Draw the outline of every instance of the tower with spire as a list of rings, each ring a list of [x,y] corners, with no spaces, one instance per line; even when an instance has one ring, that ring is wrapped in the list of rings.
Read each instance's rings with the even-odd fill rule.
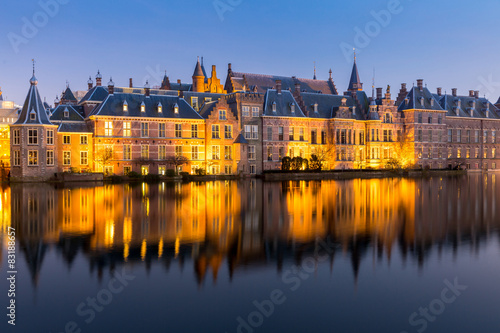
[[[33,60],[33,75],[30,81],[30,87],[22,109],[18,119],[11,127],[11,181],[41,181],[50,179],[57,171],[56,136],[57,126],[51,123],[43,104],[37,87],[38,81],[35,76],[35,64]]]
[[[348,91],[351,92],[362,91],[363,87],[363,85],[361,82],[359,74],[357,67],[356,58],[356,54],[354,51],[354,62],[350,80],[349,82]]]
[[[199,56],[197,62],[192,78],[193,82],[193,86],[192,90],[195,92],[205,92],[205,76],[203,72],[203,70],[201,66]]]

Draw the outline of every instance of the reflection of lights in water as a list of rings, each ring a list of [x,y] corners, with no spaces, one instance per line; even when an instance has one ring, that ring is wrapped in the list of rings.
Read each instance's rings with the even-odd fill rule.
[[[175,243],[175,257],[176,259],[180,251],[180,239],[178,238],[176,238]]]
[[[147,247],[147,242],[145,238],[142,242],[141,247],[141,260],[144,261],[146,255]]]
[[[158,258],[161,258],[163,253],[163,249],[164,245],[163,238],[161,238],[159,243]]]
[[[124,245],[124,249],[123,256],[125,261],[128,261],[129,251],[129,243],[125,243]]]

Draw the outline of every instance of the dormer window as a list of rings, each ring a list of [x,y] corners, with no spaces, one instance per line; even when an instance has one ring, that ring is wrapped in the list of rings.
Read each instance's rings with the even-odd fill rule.
[[[316,102],[313,106],[313,109],[315,113],[318,113],[318,105]]]
[[[408,106],[409,104],[409,98],[405,98],[405,105]]]
[[[140,107],[141,111],[141,112],[145,112],[146,110],[145,104],[146,103],[142,102]]]
[[[420,103],[423,107],[424,105],[425,101],[424,103],[425,99],[424,97],[420,97]]]
[[[474,110],[475,106],[475,101],[473,101],[475,100],[471,101],[470,105],[471,103],[471,108],[473,108]]]
[[[33,108],[32,111],[30,113],[30,120],[36,120],[36,114]]]
[[[434,99],[432,98],[431,97],[429,101],[431,106],[432,108],[434,105]]]
[[[65,108],[63,112],[64,119],[65,118],[69,118],[69,112],[68,108]]]
[[[125,100],[123,104],[123,111],[126,112],[128,111],[128,104],[126,100]]]
[[[341,105],[344,106],[346,106],[347,100],[344,96],[341,101]]]
[[[295,113],[295,104],[291,103],[290,105],[291,113]]]
[[[276,102],[273,102],[272,107],[273,114],[274,113],[276,113],[276,107],[277,109]]]
[[[162,106],[161,102],[160,102],[157,107],[158,111],[158,113],[161,113],[162,111]]]
[[[173,107],[174,113],[177,114],[179,113],[179,107],[177,103],[175,103]]]
[[[457,99],[456,102],[458,108],[461,108],[461,100]]]

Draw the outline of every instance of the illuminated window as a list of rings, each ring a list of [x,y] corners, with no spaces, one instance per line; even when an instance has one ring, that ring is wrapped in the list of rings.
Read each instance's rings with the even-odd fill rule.
[[[255,151],[255,146],[251,145],[253,146],[248,146],[248,159],[251,160],[255,160],[256,156]]]
[[[232,137],[232,126],[230,125],[226,125],[224,126],[225,128],[225,139],[231,139]]]
[[[164,160],[166,157],[166,146],[164,145],[160,145],[158,148],[158,159],[160,160]]]
[[[192,124],[191,127],[191,137],[194,138],[198,138],[198,125],[196,124]]]
[[[220,158],[220,147],[218,146],[212,146],[212,159],[215,160],[219,160]]]
[[[141,145],[141,158],[144,159],[149,159],[149,145],[145,144],[143,145]]]
[[[254,165],[250,165],[250,173],[252,174],[256,174],[256,166]]]
[[[242,116],[245,117],[249,117],[250,115],[250,107],[248,106],[242,106]]]
[[[88,136],[86,135],[80,135],[80,144],[83,145],[87,145],[88,143]]]
[[[19,145],[20,143],[20,130],[18,129],[14,129],[13,132],[13,145]]]
[[[123,136],[126,137],[130,137],[131,135],[131,122],[129,121],[124,121],[123,124]]]
[[[461,158],[461,148],[458,148],[457,151],[457,158]]]
[[[491,156],[492,158],[496,158],[496,148],[492,148],[492,152]]]
[[[219,120],[227,120],[226,110],[219,110]]]
[[[267,157],[268,161],[272,161],[273,159],[273,148],[272,146],[268,146],[267,149]]]
[[[289,141],[293,141],[294,139],[294,127],[289,127]]]
[[[470,158],[470,148],[467,148],[466,151],[466,157],[467,159]]]
[[[198,146],[192,146],[191,148],[192,160],[197,160],[199,159],[199,155]]]
[[[496,131],[494,130],[492,130],[492,138],[491,143],[496,143]]]
[[[484,148],[483,155],[484,157],[482,158],[488,158],[488,148]]]
[[[479,158],[479,148],[475,148],[475,156],[474,154],[475,158]]]
[[[279,147],[278,152],[278,157],[280,161],[284,156],[284,149],[283,147]]]
[[[52,130],[47,130],[47,145],[53,145],[54,143],[54,131]]]
[[[14,150],[13,153],[13,166],[20,166],[20,151],[16,150]]]
[[[31,166],[37,166],[38,164],[38,151],[36,150],[29,150],[28,153],[28,165]]]
[[[123,111],[126,112],[128,111],[128,105],[127,101],[124,101],[123,106]]]
[[[224,148],[224,152],[225,160],[231,160],[232,158],[232,146],[225,146]]]
[[[113,122],[111,121],[105,121],[105,128],[104,135],[107,136],[112,136],[113,134]]]
[[[28,132],[28,144],[33,145],[37,145],[38,143],[38,130],[36,129],[29,129]]]
[[[54,151],[52,150],[47,150],[46,155],[46,163],[49,167],[50,166],[54,165]]]
[[[175,156],[178,157],[182,156],[182,146],[175,146]]]
[[[252,117],[259,117],[260,112],[259,107],[252,107]]]
[[[212,125],[212,139],[219,139],[220,137],[219,129],[219,125]]]
[[[131,160],[131,145],[129,144],[124,144],[123,147],[123,152],[124,160]]]
[[[164,123],[159,123],[159,137],[162,138],[166,137],[166,126],[165,128],[166,124]]]
[[[191,97],[191,105],[193,108],[194,109],[197,111],[198,111],[198,97]]]
[[[145,112],[146,111],[146,107],[144,102],[142,102],[140,108],[141,112]]]
[[[488,131],[486,130],[484,130],[483,135],[483,143],[487,143],[488,135]]]
[[[63,154],[63,165],[70,165],[71,163],[71,152],[69,151],[64,151]]]
[[[182,124],[177,124],[176,122],[175,127],[175,137],[177,138],[181,138],[182,136]]]
[[[225,165],[225,174],[231,174],[232,172],[232,167],[229,165]]]
[[[158,174],[161,175],[165,175],[166,173],[166,167],[164,166],[159,166],[158,169]]]
[[[176,114],[180,113],[179,112],[179,107],[177,103],[175,103],[173,107],[175,115]]]
[[[128,175],[132,170],[132,167],[130,166],[125,166],[124,165],[123,170],[124,175]]]
[[[71,143],[71,139],[70,135],[63,135],[63,144],[69,144]]]
[[[326,137],[327,139],[326,135],[326,131],[322,130],[321,134],[322,138],[321,136],[321,142],[322,144],[326,144]]]
[[[83,165],[88,165],[88,152],[86,151],[81,151],[80,154],[80,164]]]
[[[160,102],[157,107],[158,114],[159,113],[163,112],[162,111],[162,106],[161,102]]]
[[[299,139],[300,141],[304,141],[304,129],[305,128],[301,127],[299,129]]]
[[[448,158],[452,158],[452,148],[448,148]]]
[[[145,122],[142,122],[141,125],[141,137],[148,137],[149,135],[149,123]]]

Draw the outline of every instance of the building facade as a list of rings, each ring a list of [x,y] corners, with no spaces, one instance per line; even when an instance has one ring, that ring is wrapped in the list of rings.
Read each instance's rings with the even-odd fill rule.
[[[54,109],[40,101],[35,75],[30,81],[30,89],[19,118],[10,128],[12,180],[48,179],[58,172],[100,172],[122,175],[132,172],[164,175],[169,168],[179,172],[236,175],[257,175],[266,171],[281,169],[283,157],[318,158],[324,169],[374,169],[398,166],[436,169],[461,168],[472,170],[497,170],[500,162],[498,134],[500,130],[500,109],[476,91],[470,91],[468,96],[460,96],[454,88],[451,95],[443,94],[441,88],[432,94],[420,79],[410,91],[403,83],[397,97],[393,99],[390,86],[385,89],[372,87],[371,98],[364,92],[355,59],[347,91],[340,95],[330,73],[328,80],[308,79],[234,72],[230,63],[225,84],[221,84],[214,65],[209,79],[202,61],[197,60],[191,83],[171,83],[166,73],[161,86],[151,89],[148,84],[140,88],[133,87],[131,78],[129,87],[116,87],[111,79],[106,87],[102,85],[102,75],[98,72],[95,84],[89,77],[87,94],[78,100],[68,86],[56,100]]]

